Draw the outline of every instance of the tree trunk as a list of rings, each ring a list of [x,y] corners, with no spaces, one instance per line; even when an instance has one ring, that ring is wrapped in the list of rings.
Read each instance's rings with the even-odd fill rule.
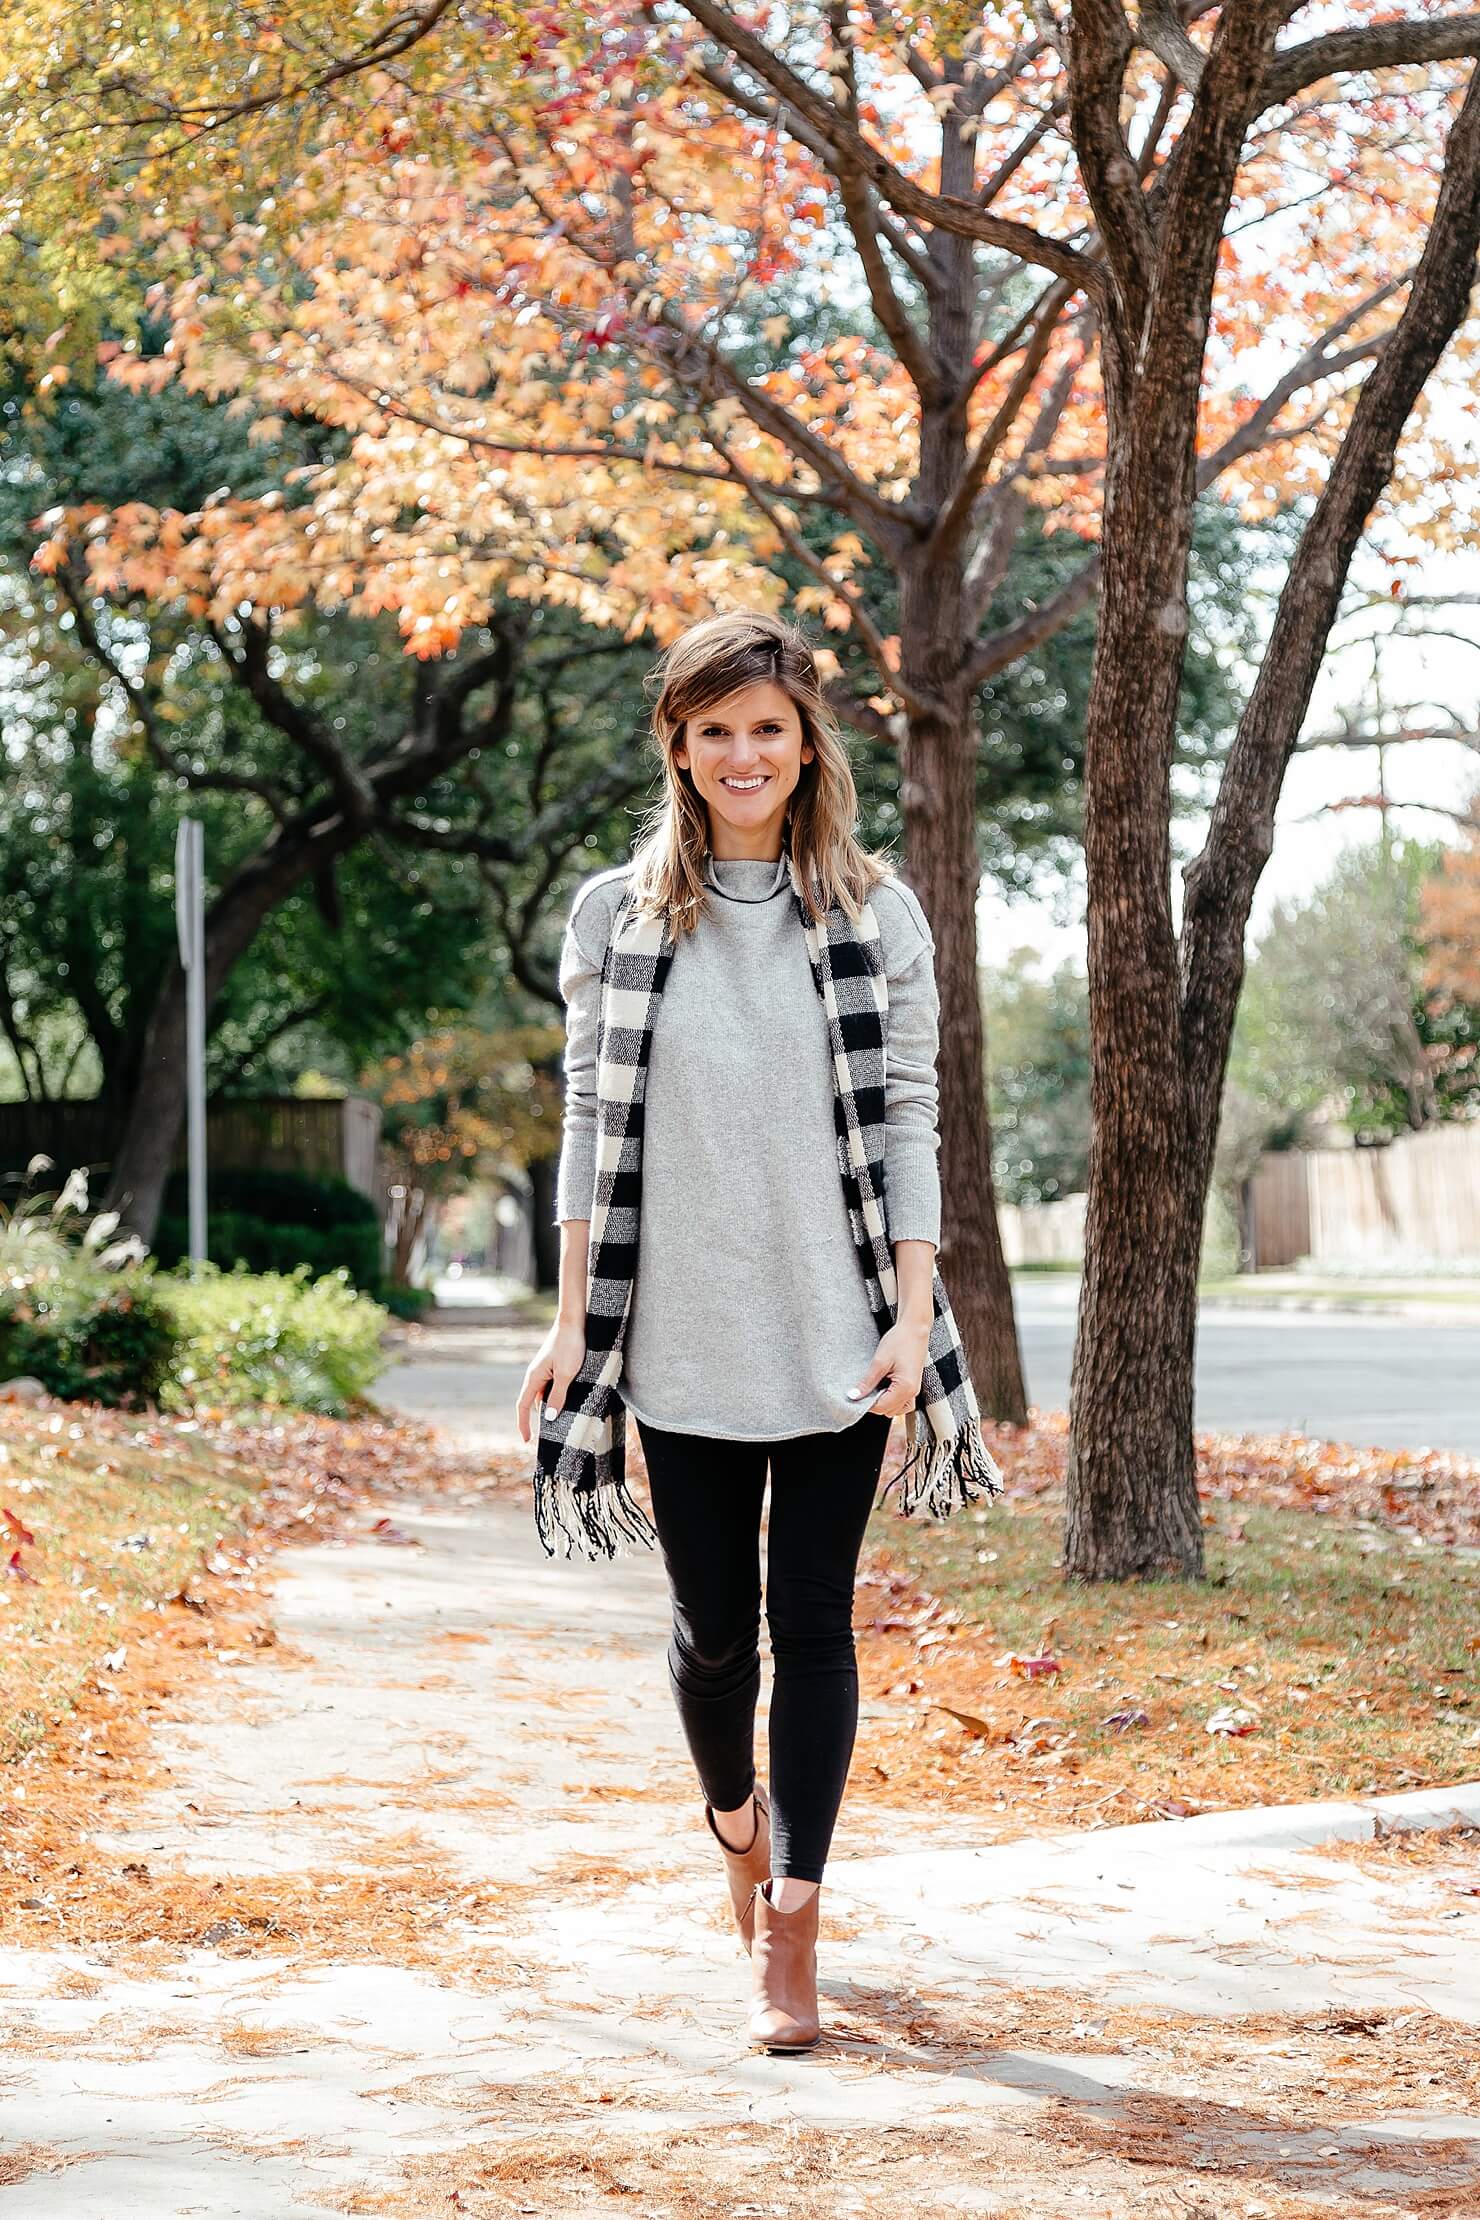
[[[186,1000],[184,975],[177,961],[172,959],[149,1019],[139,1063],[139,1074],[110,1174],[104,1207],[119,1211],[124,1224],[148,1244],[154,1240],[166,1184],[176,1150],[185,1109],[186,1061]]]
[[[938,574],[925,574],[907,583],[901,601],[901,639],[909,679],[943,700],[943,715],[910,714],[901,787],[909,877],[930,922],[936,945],[935,969],[940,1001],[939,1104],[942,1222],[939,1266],[954,1309],[982,1412],[1001,1423],[1027,1424],[1027,1407],[1010,1283],[997,1217],[986,1090],[984,1029],[978,967],[976,900],[980,873],[975,814],[976,727],[970,695],[954,675],[960,659],[961,631],[944,630],[939,654],[931,654],[922,617],[931,608],[950,626],[952,614]]]
[[[1197,1289],[1202,1210],[1209,1166],[1193,1131],[1182,1051],[1180,977],[1170,895],[1171,769],[1184,639],[1193,457],[1190,433],[1178,455],[1176,397],[1137,390],[1133,413],[1111,372],[1111,420],[1122,409],[1107,468],[1105,558],[1100,617],[1086,719],[1085,780],[1092,1121],[1082,1286],[1071,1380],[1064,1572],[1080,1579],[1141,1577],[1161,1571],[1200,1577],[1204,1556],[1192,1437]]]
[[[560,1230],[554,1218],[558,1164],[558,1158],[548,1157],[534,1161],[528,1167],[531,1184],[532,1236],[532,1255],[535,1290],[542,1291],[559,1287]]]

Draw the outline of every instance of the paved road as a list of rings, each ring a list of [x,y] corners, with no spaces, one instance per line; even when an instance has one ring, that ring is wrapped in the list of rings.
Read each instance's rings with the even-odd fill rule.
[[[1399,1316],[1341,1312],[1263,1311],[1208,1305],[1202,1310],[1198,1339],[1196,1423],[1202,1428],[1255,1433],[1293,1431],[1364,1446],[1446,1448],[1480,1455],[1480,1324],[1473,1318],[1449,1325]],[[1043,1408],[1066,1407],[1078,1288],[1076,1277],[1016,1281],[1015,1299],[1031,1401]]]
[[[1474,1317],[1450,1324],[1401,1316],[1340,1312],[1257,1311],[1205,1305],[1199,1329],[1196,1419],[1201,1428],[1256,1433],[1293,1431],[1364,1446],[1450,1449],[1480,1456],[1480,1324]],[[430,1327],[417,1345],[415,1366],[396,1366],[380,1389],[390,1403],[435,1421],[455,1411],[462,1426],[473,1425],[483,1448],[513,1447],[513,1407],[525,1364],[539,1341],[539,1332],[456,1323],[455,1313]],[[1078,1289],[1076,1277],[1020,1278],[1014,1291],[1031,1401],[1044,1410],[1066,1408]]]

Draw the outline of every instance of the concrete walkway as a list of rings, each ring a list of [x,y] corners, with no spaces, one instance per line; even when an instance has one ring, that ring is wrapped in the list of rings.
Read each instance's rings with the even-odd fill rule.
[[[1446,2061],[1480,2018],[1480,1903],[1421,1871],[1395,1879],[1293,1839],[1371,1832],[1370,1812],[1239,1816],[991,1846],[938,1819],[850,1797],[828,1888],[823,2047],[797,2061],[750,2054],[741,2037],[746,1967],[721,1912],[721,1886],[673,1719],[663,1663],[664,1585],[651,1558],[597,1568],[546,1561],[522,1506],[475,1488],[462,1498],[387,1507],[409,1540],[287,1552],[272,1598],[279,1647],[216,1664],[158,1731],[171,1783],[110,1846],[120,1862],[222,1884],[220,1933],[209,1948],[0,1953],[0,2220],[176,2220],[188,2215],[314,2220],[330,2214],[759,2215],[982,2213],[1062,2220],[1071,2215],[1480,2212],[1480,2119]],[[296,1906],[303,1942],[284,1951],[231,1911],[255,1883]],[[426,1410],[442,1394],[432,1364],[401,1379],[397,1400]],[[1396,1816],[1480,1815],[1480,1790]],[[478,1423],[491,1447],[508,1440],[505,1410],[493,1396]]]

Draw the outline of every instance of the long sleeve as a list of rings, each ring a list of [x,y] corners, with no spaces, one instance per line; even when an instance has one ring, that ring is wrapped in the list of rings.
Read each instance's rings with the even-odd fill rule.
[[[567,924],[559,962],[559,984],[566,1008],[563,1131],[556,1187],[555,1222],[591,1219],[595,1192],[597,1121],[597,1030],[600,988],[601,955],[588,952],[577,931],[577,918],[583,911],[578,897]]]
[[[889,1022],[885,1101],[885,1172],[886,1206],[891,1241],[921,1238],[939,1246],[941,1218],[939,1163],[937,1052],[939,1033],[939,1002],[934,970],[934,945],[923,914],[911,894],[909,907],[917,932],[898,936],[909,941],[913,951],[905,955],[897,972],[888,962]]]

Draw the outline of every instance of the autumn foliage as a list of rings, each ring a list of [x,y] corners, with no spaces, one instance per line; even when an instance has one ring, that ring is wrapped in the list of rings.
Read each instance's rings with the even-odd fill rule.
[[[1423,913],[1428,949],[1426,982],[1447,1003],[1480,1003],[1480,797],[1471,805],[1469,825],[1461,843],[1444,853],[1438,871],[1423,891]]]

